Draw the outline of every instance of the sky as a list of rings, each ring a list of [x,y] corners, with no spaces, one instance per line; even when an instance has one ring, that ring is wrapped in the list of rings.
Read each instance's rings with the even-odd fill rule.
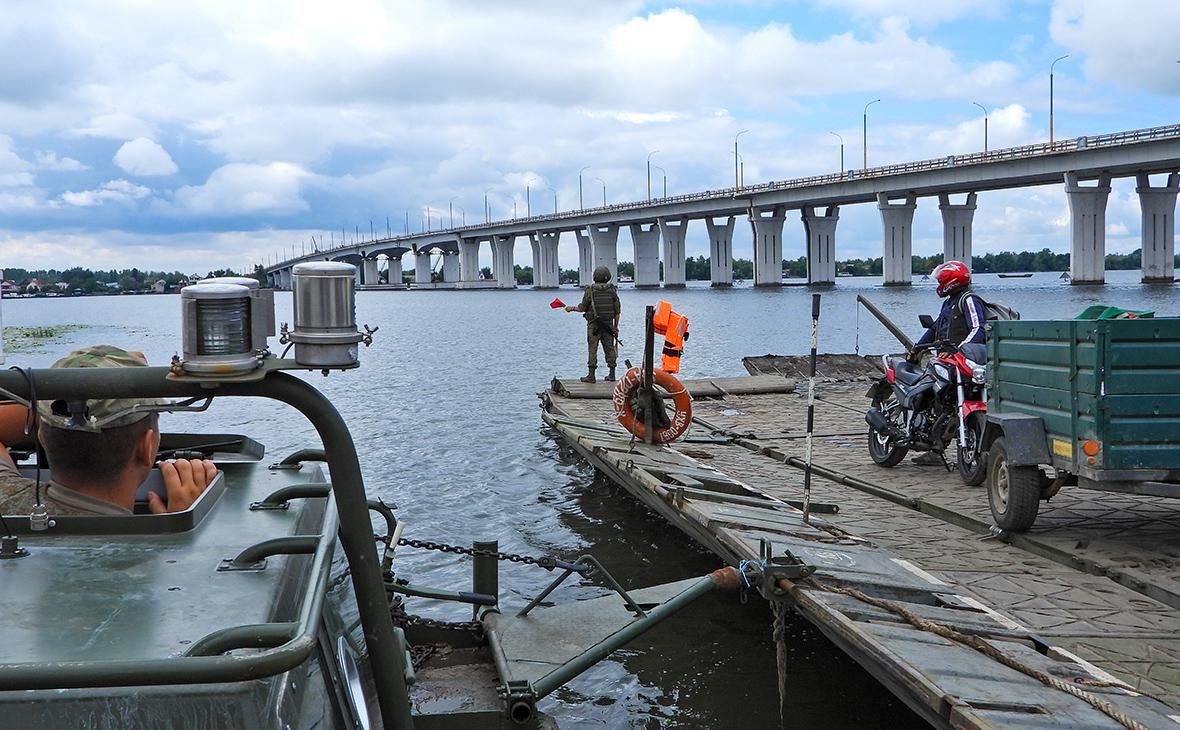
[[[845,168],[861,164],[863,105],[880,97],[868,112],[868,161],[871,166],[982,150],[986,108],[989,148],[1048,141],[1049,64],[1067,54],[1055,67],[1055,136],[1063,138],[1180,123],[1180,3],[1173,0],[773,0],[654,2],[623,0],[401,0],[265,1],[5,0],[0,20],[0,268],[138,268],[200,273],[217,268],[244,270],[323,238],[409,229],[483,220],[485,195],[492,219],[518,212],[577,208],[581,169],[585,205],[645,199],[650,155],[655,193],[677,194],[733,186],[733,140],[739,131],[745,184],[836,171],[843,137]],[[1068,209],[1061,185],[980,194],[974,229],[975,251],[1068,249]],[[881,255],[881,225],[874,205],[841,208],[836,247],[839,259]],[[1107,252],[1127,252],[1139,247],[1139,209],[1132,180],[1116,181],[1107,210]],[[915,218],[914,253],[941,253],[942,230],[936,199],[923,198]],[[784,229],[784,257],[803,256],[805,237],[796,211]],[[703,222],[689,227],[687,255],[709,255]],[[576,242],[565,233],[558,251],[562,267],[576,268]],[[739,232],[733,255],[751,259],[752,242]],[[527,239],[517,239],[516,263],[530,264]],[[629,236],[620,236],[619,259],[633,259]]]

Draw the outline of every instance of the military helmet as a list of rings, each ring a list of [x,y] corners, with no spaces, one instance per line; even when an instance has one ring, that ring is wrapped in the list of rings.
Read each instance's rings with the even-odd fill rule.
[[[611,277],[610,270],[605,266],[598,266],[593,273],[593,281],[596,283],[605,283],[609,282]]]

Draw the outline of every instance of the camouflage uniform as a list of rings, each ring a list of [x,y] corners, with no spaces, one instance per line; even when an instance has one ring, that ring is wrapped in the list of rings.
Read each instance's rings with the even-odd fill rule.
[[[71,414],[63,401],[39,401],[36,407],[41,421],[47,427],[76,429],[100,434],[103,429],[130,425],[147,416],[149,411],[126,412],[136,405],[154,405],[164,402],[157,399],[103,399],[85,401],[83,413]],[[51,482],[42,483],[41,500],[51,514],[68,515],[124,515],[132,513],[123,507]],[[28,515],[35,503],[35,480],[23,476],[6,452],[0,453],[0,515]],[[107,345],[99,345],[74,351],[51,366],[57,368],[102,367],[146,367],[146,362],[122,349]]]
[[[600,320],[613,330],[616,319],[621,310],[621,306],[616,287],[610,283],[596,283],[586,288],[581,305],[587,323],[588,367],[591,373],[596,369],[598,345],[601,341],[607,365],[612,371],[616,368],[617,354],[617,344],[615,336],[604,331],[596,322]]]

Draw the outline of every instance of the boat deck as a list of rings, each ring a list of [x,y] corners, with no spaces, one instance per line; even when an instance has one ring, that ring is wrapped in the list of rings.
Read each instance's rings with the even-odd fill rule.
[[[786,549],[817,568],[816,579],[796,582],[788,603],[934,726],[953,727],[1180,727],[1180,656],[1180,502],[1160,498],[1093,492],[1067,487],[1042,508],[1037,524],[1025,535],[995,535],[984,488],[963,486],[955,472],[903,462],[891,470],[875,466],[867,455],[864,419],[866,381],[844,362],[840,374],[817,386],[811,522],[805,523],[795,505],[802,499],[807,397],[804,388],[781,376],[738,379],[692,382],[694,423],[686,438],[668,448],[635,443],[612,419],[609,383],[592,386],[556,381],[543,395],[545,420],[560,437],[634,496],[730,564],[758,559],[763,542],[773,543],[776,556]],[[1012,669],[962,643],[937,635],[927,621],[984,639],[1024,668]],[[1115,716],[1029,675],[1047,674],[1105,704]],[[847,588],[891,602],[885,609],[831,588]]]

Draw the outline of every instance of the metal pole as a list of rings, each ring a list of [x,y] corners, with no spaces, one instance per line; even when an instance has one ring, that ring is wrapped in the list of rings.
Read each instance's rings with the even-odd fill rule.
[[[659,402],[655,395],[654,388],[654,314],[655,308],[651,305],[647,305],[645,311],[645,338],[643,368],[643,386],[647,401],[644,416],[645,423],[644,438],[645,443],[650,444],[654,443],[654,409]]]
[[[528,184],[526,182],[526,218],[531,218],[531,194],[530,189]]]
[[[1056,59],[1051,63],[1050,74],[1049,123],[1050,121],[1050,145],[1052,146],[1054,142],[1054,67],[1057,62],[1069,57],[1069,53]]]
[[[453,211],[453,201],[449,201],[448,204],[449,215],[450,227],[452,229],[454,228]]]
[[[583,193],[583,174],[586,169],[590,169],[591,166],[585,166],[580,169],[578,174],[579,186],[579,210],[584,210]]]
[[[862,117],[862,135],[863,157],[863,170],[867,170],[867,109],[874,103],[881,102],[880,98],[869,102],[865,105]]]
[[[976,106],[980,108],[984,113],[984,152],[986,153],[988,149],[988,110],[982,105],[977,102],[971,102]]]
[[[820,313],[820,294],[816,293],[812,295],[812,322],[810,346],[810,353],[807,420],[806,433],[806,465],[804,476],[803,521],[809,524],[811,501],[811,484],[813,445],[815,386],[818,334],[818,324]]]
[[[913,350],[913,342],[900,327],[893,323],[891,319],[878,309],[872,302],[862,295],[857,295],[857,302],[864,305],[867,310],[876,317],[889,332],[894,335],[907,350]]]
[[[735,190],[740,190],[741,186],[741,181],[739,165],[738,140],[742,134],[748,132],[748,130],[741,130],[735,135],[734,150],[735,185]]]
[[[498,604],[498,562],[494,554],[498,552],[498,541],[475,541],[472,546],[477,551],[485,551],[493,555],[486,556],[477,554],[473,561],[473,592],[496,597]],[[480,605],[473,605],[473,618],[478,619]]]

